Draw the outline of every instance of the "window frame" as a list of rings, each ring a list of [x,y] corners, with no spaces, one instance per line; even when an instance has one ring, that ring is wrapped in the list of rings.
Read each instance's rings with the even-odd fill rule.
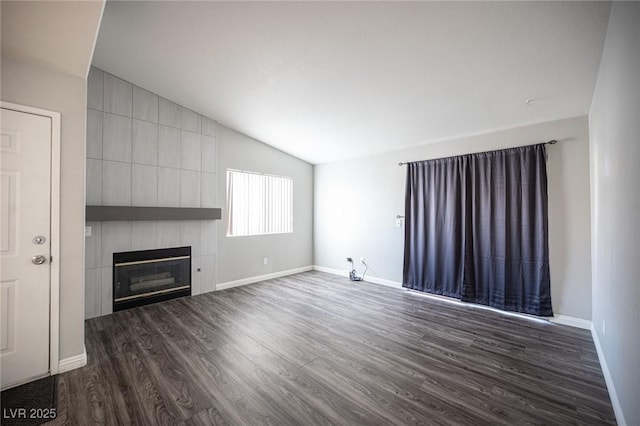
[[[226,175],[226,236],[234,238],[239,237],[253,237],[292,234],[294,231],[294,181],[293,177],[239,169],[231,168],[226,168]],[[286,231],[271,232],[249,233],[235,234],[231,233],[232,205],[232,201],[230,195],[230,186],[232,173],[237,173],[247,175],[252,175],[264,178],[272,178],[288,180],[290,190],[286,200],[288,200],[289,214],[288,212],[289,222],[288,226]],[[268,190],[264,187],[266,179],[263,179],[262,186],[262,215],[261,222],[262,228],[266,230],[269,226],[268,217],[269,213]]]

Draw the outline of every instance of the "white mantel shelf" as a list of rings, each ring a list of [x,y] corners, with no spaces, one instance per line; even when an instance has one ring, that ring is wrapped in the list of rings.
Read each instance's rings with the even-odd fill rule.
[[[221,217],[221,208],[191,208],[169,207],[143,207],[121,206],[86,206],[86,216],[85,221],[90,222],[115,221],[143,221],[166,220],[219,220]]]

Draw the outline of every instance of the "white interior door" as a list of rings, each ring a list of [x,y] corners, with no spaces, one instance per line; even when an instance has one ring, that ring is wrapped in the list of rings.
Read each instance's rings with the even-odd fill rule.
[[[51,156],[52,118],[2,108],[0,117],[1,129],[0,244],[1,280],[0,303],[0,368],[1,386],[4,389],[48,375],[49,368],[51,275],[50,271],[51,199]]]

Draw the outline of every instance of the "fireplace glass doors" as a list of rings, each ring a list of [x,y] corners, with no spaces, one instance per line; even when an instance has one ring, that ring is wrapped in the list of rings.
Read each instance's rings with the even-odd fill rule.
[[[113,290],[113,312],[125,309],[178,297],[191,295],[191,247],[174,248],[114,253]]]

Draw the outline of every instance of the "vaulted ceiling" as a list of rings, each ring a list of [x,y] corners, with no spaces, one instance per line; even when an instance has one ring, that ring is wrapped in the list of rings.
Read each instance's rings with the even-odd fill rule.
[[[314,164],[376,153],[472,134],[586,114],[590,106],[605,36],[610,4],[595,2],[129,2],[107,1],[93,61],[94,65],[210,117],[237,130]]]
[[[104,5],[103,0],[83,1],[12,1],[2,0],[0,4],[1,16],[1,51],[3,56],[12,57],[21,61],[48,68],[78,77],[86,78],[90,66],[99,25]]]

